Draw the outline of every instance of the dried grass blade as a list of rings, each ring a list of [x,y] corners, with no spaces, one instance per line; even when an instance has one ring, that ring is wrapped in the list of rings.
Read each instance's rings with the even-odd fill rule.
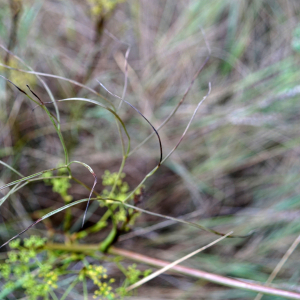
[[[195,110],[194,111],[192,116],[188,124],[179,141],[176,145],[169,153],[164,159],[162,162],[163,163],[167,158],[171,156],[171,154],[175,151],[182,141],[192,122],[199,108],[204,101],[209,95],[211,91],[211,84],[209,81],[209,89],[207,93],[198,104]]]
[[[187,255],[173,262],[157,271],[142,279],[134,284],[130,286],[125,290],[129,291],[132,290],[138,287],[151,280],[165,272],[182,262],[197,254],[210,247],[214,245],[227,237],[233,233],[233,231],[232,231],[221,237],[218,239],[195,251],[190,253]]]
[[[88,169],[91,174],[92,174],[94,178],[94,182],[91,190],[89,196],[85,211],[82,222],[82,228],[84,225],[86,216],[90,201],[92,195],[94,191],[95,187],[97,183],[97,177],[95,173],[91,167],[85,163],[78,161],[73,161],[68,164],[70,165],[74,163],[77,163],[82,165]]]

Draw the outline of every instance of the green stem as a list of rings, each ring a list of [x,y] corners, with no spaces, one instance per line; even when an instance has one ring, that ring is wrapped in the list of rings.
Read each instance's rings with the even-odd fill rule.
[[[63,148],[64,153],[65,157],[65,163],[67,166],[69,162],[69,159],[67,150],[62,134],[60,130],[56,124],[51,114],[46,107],[47,106],[43,106],[44,109],[48,115],[58,135]],[[70,175],[71,175],[70,169],[68,165],[67,167]]]
[[[117,186],[117,184],[123,170],[126,160],[127,157],[125,156],[124,155],[118,172],[118,173],[114,183],[111,190],[109,195],[108,197],[110,198],[114,192]]]
[[[111,231],[104,241],[100,244],[99,250],[104,253],[106,253],[114,241],[115,238],[117,233],[117,229],[114,225]]]
[[[141,188],[146,180],[150,177],[158,170],[159,166],[156,166],[153,170],[148,173],[144,178],[137,186],[127,197],[124,201],[125,202],[131,198],[135,193],[135,192]]]

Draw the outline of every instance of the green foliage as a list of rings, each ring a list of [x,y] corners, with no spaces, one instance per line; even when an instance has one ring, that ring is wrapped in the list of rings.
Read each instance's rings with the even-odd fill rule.
[[[55,258],[52,254],[46,251],[40,254],[40,250],[45,245],[46,239],[36,236],[32,236],[29,238],[25,238],[22,246],[20,238],[11,242],[9,246],[13,249],[7,253],[8,257],[0,266],[0,274],[7,282],[4,286],[3,290],[13,290],[20,287],[24,289],[25,294],[31,299],[36,299],[39,297],[45,297],[50,290],[57,288],[57,282],[60,275],[60,270],[54,266]]]
[[[104,189],[102,192],[102,196],[105,198],[110,198],[121,201],[125,201],[128,197],[129,191],[129,187],[128,183],[123,180],[125,177],[125,173],[120,174],[116,172],[112,173],[107,169],[102,177],[102,182],[103,186],[107,187],[111,187],[111,189]],[[115,223],[119,224],[123,224],[122,229],[124,231],[130,230],[128,225],[133,225],[136,218],[140,214],[132,209],[127,209],[123,206],[118,206],[118,210],[114,212],[113,216]],[[100,201],[100,206],[110,206],[110,204],[104,203]],[[136,195],[140,193],[140,189],[135,192]]]
[[[145,277],[149,275],[152,271],[151,269],[148,269],[144,271],[138,270],[136,264],[132,264],[127,267],[127,269],[122,268],[122,270],[125,276],[126,276],[125,281],[124,281],[122,286],[116,289],[117,294],[123,296],[128,296],[129,294],[126,289],[129,286],[135,283]]]
[[[16,239],[9,244],[11,249],[7,254],[8,258],[0,266],[0,276],[7,282],[4,286],[2,292],[23,289],[30,300],[34,300],[40,297],[46,298],[57,289],[62,278],[67,274],[73,273],[75,276],[73,283],[74,287],[78,284],[82,284],[87,280],[91,280],[95,286],[94,299],[120,299],[131,294],[125,290],[129,285],[133,284],[142,278],[149,275],[152,270],[139,271],[134,263],[126,269],[120,263],[120,259],[115,259],[116,265],[123,273],[125,277],[122,286],[114,287],[115,278],[108,278],[107,269],[101,265],[91,264],[87,263],[86,256],[77,254],[65,255],[67,252],[47,249],[46,239],[34,235],[29,238],[22,239]],[[71,270],[72,263],[79,263],[80,261],[84,266],[82,269],[77,271]]]
[[[58,171],[58,175],[60,175],[60,178],[52,178],[53,176],[53,172],[47,172],[43,174],[44,182],[49,185],[52,185],[52,190],[57,193],[59,193],[66,203],[69,203],[73,198],[72,196],[68,194],[68,190],[71,185],[70,182],[70,178],[66,176],[67,170],[65,169],[59,169]],[[65,175],[65,177],[61,176]]]
[[[103,186],[110,186],[111,190],[104,189],[102,192],[103,197],[110,197],[117,200],[123,201],[127,198],[129,189],[127,182],[124,182],[123,179],[125,176],[124,172],[119,175],[117,172],[112,173],[108,170],[107,169],[102,177],[102,182]]]
[[[94,293],[94,298],[102,297],[106,297],[108,299],[115,299],[115,295],[113,291],[113,287],[110,285],[116,281],[112,278],[111,277],[108,281],[107,270],[103,266],[89,265],[80,272],[79,277],[78,277],[80,281],[82,281],[86,278],[90,278],[97,287],[97,288]]]
[[[125,279],[122,285],[114,287],[115,278],[108,278],[107,270],[104,266],[87,263],[85,255],[80,255],[74,254],[66,256],[66,251],[56,251],[47,249],[46,239],[35,236],[23,240],[17,239],[8,244],[12,250],[7,253],[8,257],[4,263],[0,266],[1,273],[1,277],[7,282],[4,287],[4,291],[24,290],[24,292],[30,299],[34,300],[40,297],[47,298],[51,293],[55,293],[63,276],[71,272],[77,276],[66,291],[66,296],[75,285],[83,284],[87,280],[91,280],[95,286],[94,298],[101,299],[118,299],[128,295],[126,288],[150,272],[143,272],[138,270],[135,265],[129,266],[127,270],[118,261],[117,265],[124,274]],[[102,184],[107,188],[103,190],[102,197],[107,197],[123,201],[128,197],[129,189],[129,185],[124,181],[125,173],[112,173],[106,169],[102,178]],[[107,249],[113,241],[118,230],[124,231],[129,229],[129,225],[133,225],[135,219],[139,214],[132,209],[127,210],[121,206],[114,207],[109,204],[105,204],[113,214],[112,217],[118,229],[112,231],[104,242],[106,246],[103,248]],[[57,175],[52,171],[44,172],[41,177],[46,184],[52,186],[53,191],[61,195],[66,203],[70,202],[73,198],[68,194],[68,190],[71,186],[70,179],[65,168],[57,169]],[[103,217],[93,228],[93,232],[97,232],[108,226],[107,218]],[[88,233],[88,231],[83,230],[72,235],[72,241],[84,238]],[[80,271],[71,271],[73,262],[82,263],[84,266]],[[70,221],[71,216],[68,210],[65,218]],[[104,205],[101,200],[99,205]]]
[[[126,272],[126,278],[127,282],[125,282],[129,285],[131,285],[135,283],[139,280],[144,277],[146,277],[151,274],[152,270],[150,269],[144,270],[146,271],[142,271],[138,269],[137,270],[137,265],[135,264],[128,266],[128,268]]]

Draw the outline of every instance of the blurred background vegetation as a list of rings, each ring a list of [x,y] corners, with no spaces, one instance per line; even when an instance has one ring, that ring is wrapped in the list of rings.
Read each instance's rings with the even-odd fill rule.
[[[121,96],[123,91],[126,54],[129,44],[128,69],[128,84],[125,99],[137,107],[157,128],[180,101],[195,74],[208,55],[205,38],[211,49],[211,56],[184,102],[168,124],[160,131],[165,155],[176,145],[198,103],[208,91],[208,83],[213,84],[211,93],[198,112],[185,138],[176,151],[146,183],[141,206],[152,211],[177,217],[187,215],[190,220],[222,232],[234,231],[237,235],[253,234],[245,239],[229,239],[185,262],[187,266],[230,277],[247,279],[251,282],[265,282],[281,258],[299,234],[300,198],[299,194],[300,142],[299,124],[300,118],[300,67],[300,2],[295,0],[245,0],[191,0],[187,1],[159,0],[124,1],[34,0],[0,0],[0,43],[20,57],[35,71],[66,77],[96,89],[118,106],[119,102],[98,85],[97,79],[115,94]],[[0,159],[23,174],[28,175],[63,163],[63,152],[55,131],[41,109],[36,108],[23,96],[0,79]],[[122,160],[121,145],[113,117],[104,110],[85,103],[66,103],[58,103],[61,116],[61,128],[72,160],[79,160],[89,164],[100,178],[105,170],[117,171]],[[137,219],[134,230],[121,236],[117,246],[166,260],[172,261],[211,241],[212,234],[199,231],[192,227],[175,224],[152,216],[142,215]],[[62,206],[64,199],[41,181],[20,190],[1,206],[0,237],[2,243],[29,225],[44,213]],[[133,299],[253,299],[256,294],[224,287],[182,276],[165,274],[142,287]],[[152,138],[129,157],[124,169],[129,186],[133,189],[157,163],[159,156],[157,140]],[[133,149],[151,133],[151,127],[132,109],[123,103],[119,112],[131,136]],[[274,281],[275,286],[300,292],[300,249],[296,249]],[[87,90],[57,78],[43,77],[56,99],[79,97],[101,100]],[[51,100],[35,75],[1,68],[0,72],[25,90],[27,84],[46,102]],[[26,233],[60,237],[62,233],[62,215],[58,214]],[[16,59],[0,48],[0,63],[19,69],[28,69]],[[74,166],[75,175],[90,187],[94,183],[88,171],[79,166]],[[91,205],[91,214],[86,223],[86,228],[95,224],[104,211],[96,205]],[[86,190],[73,182],[68,192],[75,199],[86,198]],[[10,169],[0,166],[2,185],[18,178]],[[82,217],[85,207],[84,203],[72,208],[74,223]],[[101,242],[101,235],[91,234],[84,239],[87,244]],[[99,192],[103,189],[100,182],[95,189]],[[55,112],[52,104],[48,104],[49,111]],[[278,299],[265,295],[263,299]],[[156,228],[150,226],[163,222]]]

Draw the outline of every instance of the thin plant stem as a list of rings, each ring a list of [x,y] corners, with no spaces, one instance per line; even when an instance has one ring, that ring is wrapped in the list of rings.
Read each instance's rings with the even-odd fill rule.
[[[50,171],[54,171],[59,169],[66,168],[69,166],[65,165],[63,166],[62,166],[45,170],[39,172],[17,180],[9,183],[1,187],[0,186],[0,190],[4,189],[5,188],[16,184],[20,182],[27,181],[27,180],[38,176]]]
[[[134,109],[138,114],[142,116],[145,120],[152,128],[154,132],[157,136],[159,142],[160,152],[160,157],[158,165],[159,167],[162,161],[163,152],[162,149],[162,144],[160,136],[155,128],[152,124],[137,108],[127,101],[126,101],[117,95],[108,90],[102,83],[97,80],[97,81],[108,93],[117,98],[120,99]]]
[[[151,274],[137,282],[133,284],[126,289],[128,291],[132,290],[142,285],[147,282],[164,273],[175,266],[188,259],[197,254],[214,245],[227,237],[233,233],[232,231],[214,241],[202,247],[175,261],[171,263],[157,271]]]
[[[125,54],[124,74],[124,85],[123,89],[122,96],[121,100],[117,109],[117,111],[120,110],[121,107],[126,94],[128,83],[128,57],[131,49],[131,45],[127,43],[120,40],[106,29],[104,31],[105,35],[106,34],[110,37],[115,41],[122,44],[127,45],[128,47]]]
[[[17,191],[22,188],[30,182],[28,181],[24,183],[18,183],[14,186],[12,188],[7,194],[0,199],[0,206],[4,203],[9,196],[13,194]]]
[[[273,271],[266,282],[266,285],[268,285],[272,282],[279,272],[285,263],[294,251],[300,242],[300,234],[286,252]],[[254,300],[260,300],[263,296],[262,292],[261,294],[260,292],[255,298]]]
[[[70,176],[48,176],[50,177],[45,177],[35,178],[28,180],[28,184],[30,182],[43,180],[54,179],[70,178]]]
[[[148,227],[142,228],[137,229],[132,231],[128,233],[123,234],[118,240],[119,241],[124,241],[133,238],[137,236],[145,235],[156,230],[170,226],[176,224],[176,221],[172,220],[167,220],[159,223],[157,223]],[[187,220],[203,214],[203,211],[201,210],[197,210],[179,217],[181,219]]]
[[[108,204],[107,206],[108,208],[107,213],[106,211],[105,216],[106,218],[111,217],[113,223],[113,227],[110,234],[109,234],[104,242],[104,245],[108,244],[107,240],[112,241],[113,241],[115,236],[117,233],[117,222],[115,221],[114,214],[115,209],[116,211],[117,206]],[[109,198],[112,197],[117,185],[117,183],[120,177],[124,167],[126,160],[126,155],[124,155],[116,178],[111,190],[109,194]],[[104,218],[101,218],[97,224],[94,226],[98,226],[98,224],[104,221]]]
[[[125,54],[125,67],[124,65],[125,70],[124,75],[125,77],[124,82],[124,86],[122,94],[122,98],[119,104],[118,109],[119,111],[121,107],[125,97],[127,89],[128,81],[128,58],[130,50],[130,48],[129,46]]]
[[[124,140],[120,126],[120,125],[117,119],[116,120],[117,125],[119,136],[120,136],[122,151],[123,159],[126,159],[127,157],[127,155],[125,151],[125,145]]]
[[[24,175],[23,175],[15,169],[1,160],[0,159],[0,164],[1,164],[8,168],[14,172],[21,177],[24,177]]]
[[[210,81],[208,86],[209,88],[207,93],[198,104],[196,108],[193,113],[192,117],[190,119],[189,123],[188,123],[184,132],[179,140],[179,141],[176,145],[163,160],[162,163],[166,161],[172,154],[175,151],[182,141],[188,130],[198,110],[201,105],[206,99],[210,94],[211,92],[211,84]]]
[[[92,201],[102,201],[109,204],[113,203],[133,209],[133,210],[142,212],[151,215],[167,219],[176,221],[180,223],[195,227],[197,229],[212,233],[217,235],[224,236],[225,234],[196,223],[187,221],[169,216],[156,213],[129,204],[116,199],[110,199],[98,197],[99,198],[89,198],[91,197],[79,200],[67,204],[48,213],[41,217],[29,226],[11,238],[0,246],[0,249],[33,227],[37,224],[46,219],[66,209],[81,203]],[[234,238],[243,238],[247,237],[253,233],[251,231],[249,234],[244,236],[230,235],[227,237]],[[101,243],[106,244],[107,240],[105,240]],[[90,194],[92,194],[92,190]]]

